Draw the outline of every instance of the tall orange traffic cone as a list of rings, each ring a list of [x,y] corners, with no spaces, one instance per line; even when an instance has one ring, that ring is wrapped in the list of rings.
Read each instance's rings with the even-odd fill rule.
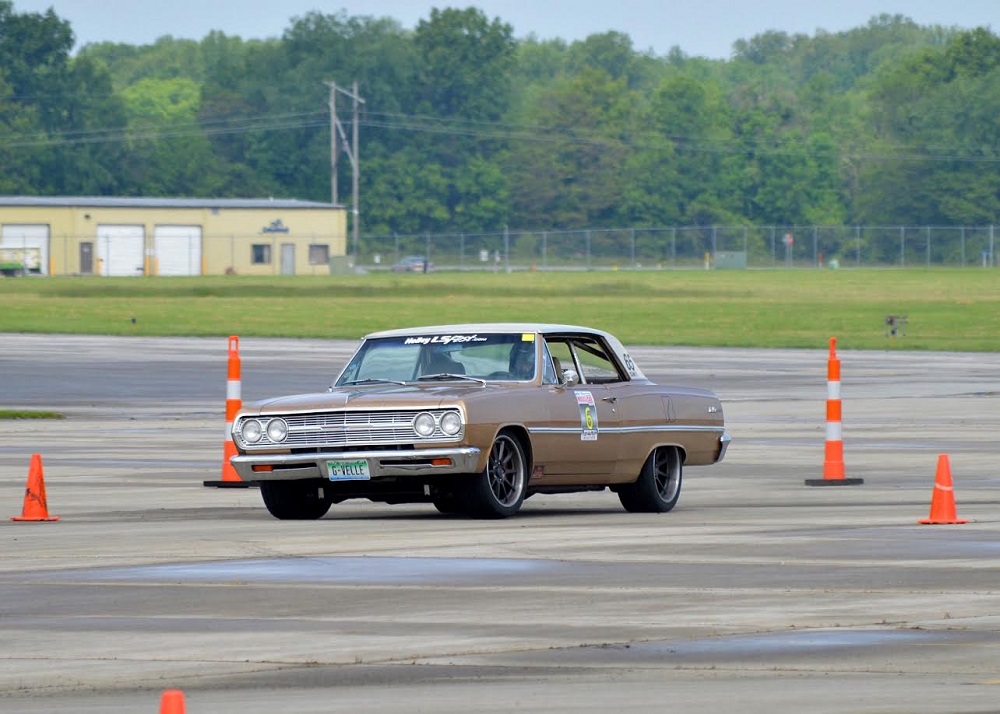
[[[250,484],[242,480],[230,462],[230,458],[237,454],[236,446],[232,439],[231,429],[236,415],[242,407],[241,386],[241,364],[238,347],[239,337],[230,335],[228,351],[227,389],[226,412],[226,429],[224,437],[223,458],[221,473],[221,480],[203,482],[204,486],[225,487],[249,487]]]
[[[842,426],[841,377],[840,361],[836,353],[836,337],[830,337],[829,344],[826,414],[826,430],[825,455],[822,479],[805,479],[805,485],[812,486],[859,485],[865,483],[862,478],[846,478],[843,451]]]
[[[185,714],[185,700],[183,691],[175,689],[171,690],[166,690],[162,693],[159,714]]]
[[[920,524],[959,524],[968,523],[967,519],[957,519],[956,507],[952,482],[949,458],[947,454],[940,454],[938,458],[935,482],[931,503],[929,517],[925,519],[918,519]]]
[[[31,458],[22,512],[21,516],[11,517],[12,521],[56,521],[60,519],[55,516],[49,516],[47,508],[42,462],[40,454],[35,453]]]

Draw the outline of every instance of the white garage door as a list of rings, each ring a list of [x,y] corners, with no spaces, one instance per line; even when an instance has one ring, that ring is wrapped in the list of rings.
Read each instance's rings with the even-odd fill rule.
[[[97,255],[99,263],[99,274],[103,276],[142,276],[144,272],[144,228],[140,225],[97,225]]]
[[[0,250],[6,255],[23,264],[26,272],[30,274],[47,274],[49,263],[49,226],[45,224],[4,224],[0,233]]]
[[[154,230],[154,243],[157,266],[156,274],[163,276],[192,276],[201,274],[201,244],[202,238],[200,226],[156,226]]]

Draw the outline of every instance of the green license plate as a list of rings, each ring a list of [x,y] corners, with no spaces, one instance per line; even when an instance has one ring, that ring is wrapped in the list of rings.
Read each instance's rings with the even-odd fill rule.
[[[328,461],[327,463],[329,480],[334,481],[365,480],[370,480],[370,475],[369,466],[367,460],[361,459],[362,460],[342,461]]]

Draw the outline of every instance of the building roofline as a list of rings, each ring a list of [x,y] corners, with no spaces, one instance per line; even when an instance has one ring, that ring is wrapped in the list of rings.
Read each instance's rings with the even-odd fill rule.
[[[344,208],[343,205],[294,199],[268,198],[174,198],[152,197],[94,197],[54,196],[0,196],[0,207],[136,208],[230,209],[333,209]]]

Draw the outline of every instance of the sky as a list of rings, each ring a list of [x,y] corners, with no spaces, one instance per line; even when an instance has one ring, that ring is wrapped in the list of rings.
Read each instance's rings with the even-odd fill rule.
[[[819,30],[833,33],[865,25],[874,15],[901,14],[922,25],[968,28],[984,26],[1000,35],[1000,0],[435,0],[252,0],[13,0],[15,13],[44,12],[51,7],[59,17],[70,22],[79,47],[88,43],[108,41],[137,45],[148,44],[165,35],[197,41],[215,29],[245,39],[279,38],[294,18],[314,12],[396,18],[404,28],[413,29],[419,20],[428,18],[432,7],[479,7],[490,19],[497,17],[513,26],[517,39],[533,35],[540,39],[582,40],[589,35],[614,30],[631,36],[634,49],[665,56],[676,45],[687,55],[722,59],[729,58],[733,42],[770,30],[813,35]]]

